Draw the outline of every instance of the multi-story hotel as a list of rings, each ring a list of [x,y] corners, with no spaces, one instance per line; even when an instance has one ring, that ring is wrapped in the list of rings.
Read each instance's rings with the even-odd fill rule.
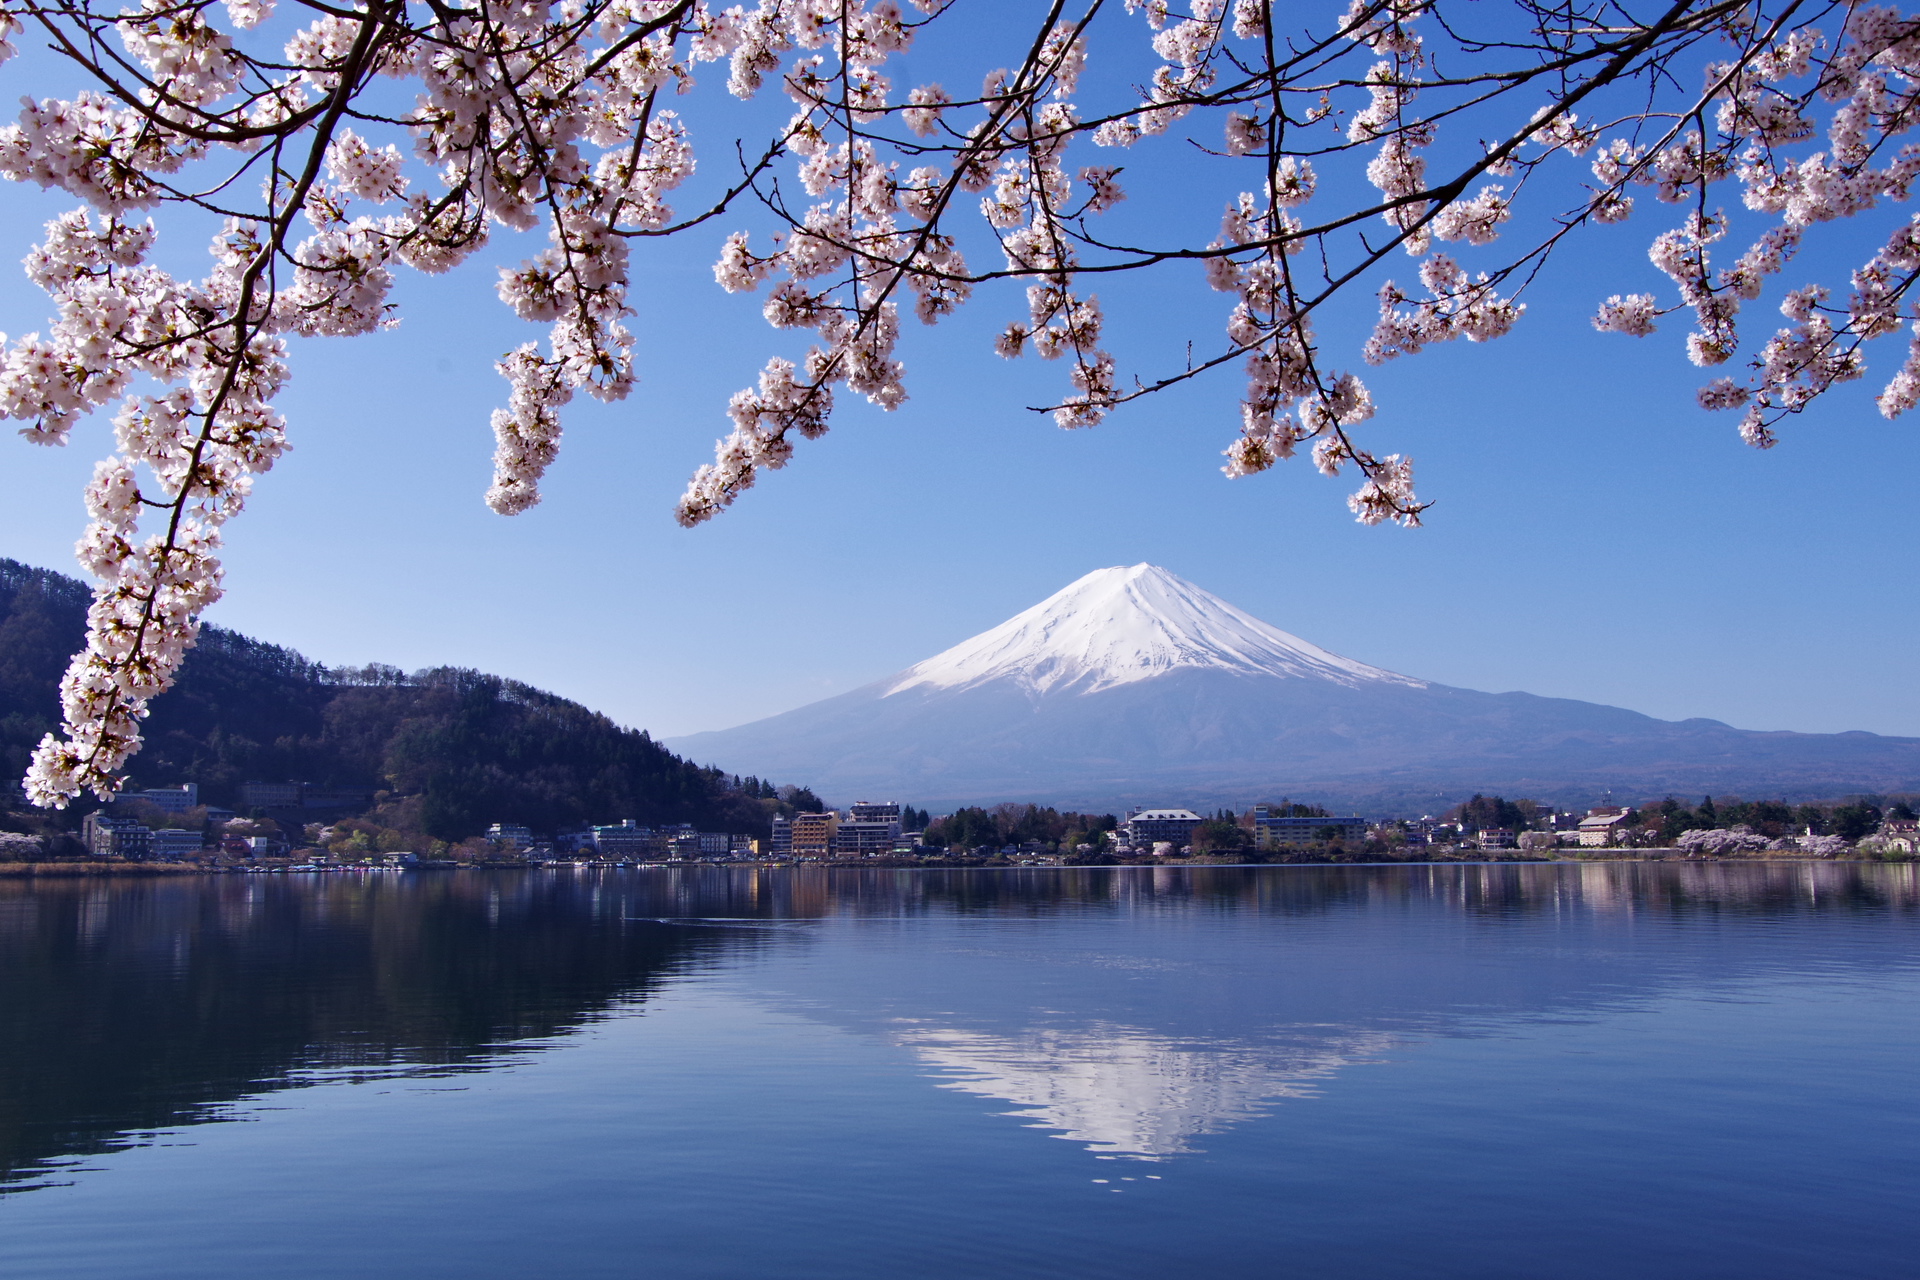
[[[824,813],[797,813],[791,819],[791,851],[793,856],[804,858],[825,858],[833,852],[834,836],[840,825],[838,812],[829,811]]]

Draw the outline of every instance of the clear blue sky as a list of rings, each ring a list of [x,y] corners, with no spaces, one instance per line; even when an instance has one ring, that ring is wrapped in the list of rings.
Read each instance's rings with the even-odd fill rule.
[[[1481,348],[1460,344],[1364,373],[1382,410],[1364,439],[1416,457],[1422,495],[1437,500],[1425,530],[1363,529],[1345,511],[1349,481],[1320,478],[1303,458],[1252,480],[1228,481],[1217,471],[1237,417],[1238,372],[1138,404],[1093,431],[1065,433],[1023,408],[1057,396],[1064,368],[994,358],[989,335],[1024,309],[1016,292],[988,290],[939,331],[908,326],[909,404],[888,416],[843,399],[835,428],[715,522],[691,532],[674,525],[671,504],[725,427],[724,402],[773,353],[793,348],[759,319],[759,299],[721,294],[709,268],[728,223],[636,250],[642,385],[623,406],[576,402],[544,506],[508,520],[483,507],[492,444],[486,417],[505,397],[491,360],[539,331],[512,318],[493,296],[495,264],[538,250],[544,238],[507,236],[451,277],[401,276],[402,327],[370,338],[300,343],[286,409],[295,444],[228,532],[228,594],[211,619],[333,664],[465,665],[528,680],[665,736],[735,724],[861,685],[991,626],[1095,567],[1146,560],[1166,566],[1276,625],[1363,661],[1452,685],[1583,698],[1673,718],[1708,716],[1749,728],[1920,734],[1913,551],[1920,528],[1920,421],[1883,422],[1870,400],[1899,358],[1899,338],[1877,343],[1875,375],[1786,427],[1768,455],[1740,444],[1732,417],[1697,410],[1678,317],[1646,341],[1593,333],[1586,319],[1607,293],[1663,288],[1644,251],[1674,212],[1645,199],[1642,214],[1557,263],[1513,336]],[[0,554],[71,572],[83,480],[112,440],[104,415],[56,451],[7,440]],[[1152,376],[1217,343],[1227,300],[1181,269],[1101,286],[1123,371]],[[1138,231],[1187,222],[1211,234],[1221,202],[1176,205],[1141,173],[1114,224]],[[71,203],[11,185],[0,191],[0,234],[23,255],[44,219]],[[1354,369],[1373,301],[1362,295],[1322,325],[1331,364]],[[18,272],[0,273],[0,327],[14,335],[43,324],[48,304]],[[728,173],[707,121],[705,170],[678,203],[689,209]],[[1776,325],[1771,300],[1749,313],[1749,345]],[[181,265],[198,261],[205,227],[174,239]],[[1838,227],[1825,234],[1866,244],[1884,232]]]

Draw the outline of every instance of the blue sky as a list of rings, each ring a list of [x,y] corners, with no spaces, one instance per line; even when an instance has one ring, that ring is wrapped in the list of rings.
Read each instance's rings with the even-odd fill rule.
[[[294,445],[228,532],[228,593],[210,619],[334,663],[471,666],[531,681],[663,735],[725,727],[861,685],[991,626],[1093,568],[1149,560],[1281,627],[1360,660],[1451,685],[1582,698],[1675,718],[1705,715],[1747,728],[1920,734],[1913,551],[1920,528],[1918,423],[1882,421],[1870,399],[1900,358],[1899,338],[1876,343],[1874,374],[1788,426],[1770,454],[1740,444],[1732,417],[1696,410],[1679,317],[1645,341],[1594,333],[1586,319],[1608,293],[1663,288],[1644,247],[1678,218],[1647,198],[1633,222],[1605,230],[1553,265],[1515,333],[1485,347],[1458,344],[1364,373],[1381,411],[1364,436],[1377,451],[1412,453],[1432,510],[1424,530],[1360,527],[1345,510],[1349,481],[1320,478],[1303,458],[1255,478],[1229,482],[1217,470],[1236,423],[1237,371],[1131,406],[1096,430],[1066,433],[1024,407],[1056,397],[1064,368],[992,356],[990,335],[1024,309],[1014,289],[989,289],[938,331],[910,325],[903,345],[912,399],[892,416],[843,399],[834,428],[715,522],[688,532],[673,523],[671,504],[726,427],[725,398],[789,343],[763,325],[757,298],[723,295],[709,271],[729,221],[637,249],[641,386],[625,405],[574,404],[543,506],[509,520],[481,504],[490,471],[489,411],[505,399],[492,359],[537,334],[494,299],[494,266],[538,250],[544,239],[508,236],[450,277],[401,276],[402,327],[368,338],[299,343],[287,410]],[[58,451],[7,440],[0,554],[71,572],[83,480],[112,440],[103,416]],[[1123,372],[1153,376],[1217,342],[1228,300],[1179,267],[1100,287]],[[1190,196],[1185,160],[1158,170],[1142,155],[1116,226],[1216,225],[1221,201]],[[0,233],[24,255],[43,220],[71,202],[11,185],[0,191]],[[1363,294],[1321,324],[1331,365],[1354,368],[1373,303]],[[15,335],[43,323],[49,307],[21,274],[0,272],[0,327]],[[677,203],[687,209],[728,176],[717,136],[728,108],[691,116],[708,166]],[[1805,265],[1864,257],[1883,232],[1840,226],[1825,238],[1864,247]],[[1775,327],[1771,297],[1748,321],[1749,344]],[[198,227],[174,241],[191,262],[209,231]]]

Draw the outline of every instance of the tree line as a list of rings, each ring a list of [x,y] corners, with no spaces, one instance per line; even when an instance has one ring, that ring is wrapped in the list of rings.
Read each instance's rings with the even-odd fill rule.
[[[956,850],[995,849],[1032,842],[1072,851],[1082,844],[1099,844],[1105,833],[1117,830],[1120,820],[1113,814],[1092,814],[1027,804],[1005,803],[991,807],[965,807],[928,823],[924,840],[928,846]]]

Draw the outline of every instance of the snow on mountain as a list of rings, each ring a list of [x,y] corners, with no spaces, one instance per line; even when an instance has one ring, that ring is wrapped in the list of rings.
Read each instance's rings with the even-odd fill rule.
[[[915,688],[960,690],[999,680],[1010,680],[1033,695],[1066,692],[1091,694],[1188,668],[1326,681],[1349,687],[1378,682],[1425,688],[1425,683],[1339,656],[1265,623],[1161,567],[1143,563],[1096,570],[1006,622],[905,670],[888,682],[884,697]]]
[[[1363,804],[1372,812],[1436,812],[1476,791],[1580,805],[1615,791],[1637,797],[1694,794],[1832,795],[1920,790],[1920,739],[1744,731],[1712,720],[1664,721],[1619,708],[1515,692],[1493,694],[1423,682],[1341,657],[1268,625],[1163,569],[1146,564],[1098,570],[1003,624],[873,684],[752,723],[666,741],[673,751],[740,773],[807,783],[823,796],[909,799],[922,806],[1028,801],[1100,810],[1134,805],[1235,806],[1287,796],[1316,803]]]

